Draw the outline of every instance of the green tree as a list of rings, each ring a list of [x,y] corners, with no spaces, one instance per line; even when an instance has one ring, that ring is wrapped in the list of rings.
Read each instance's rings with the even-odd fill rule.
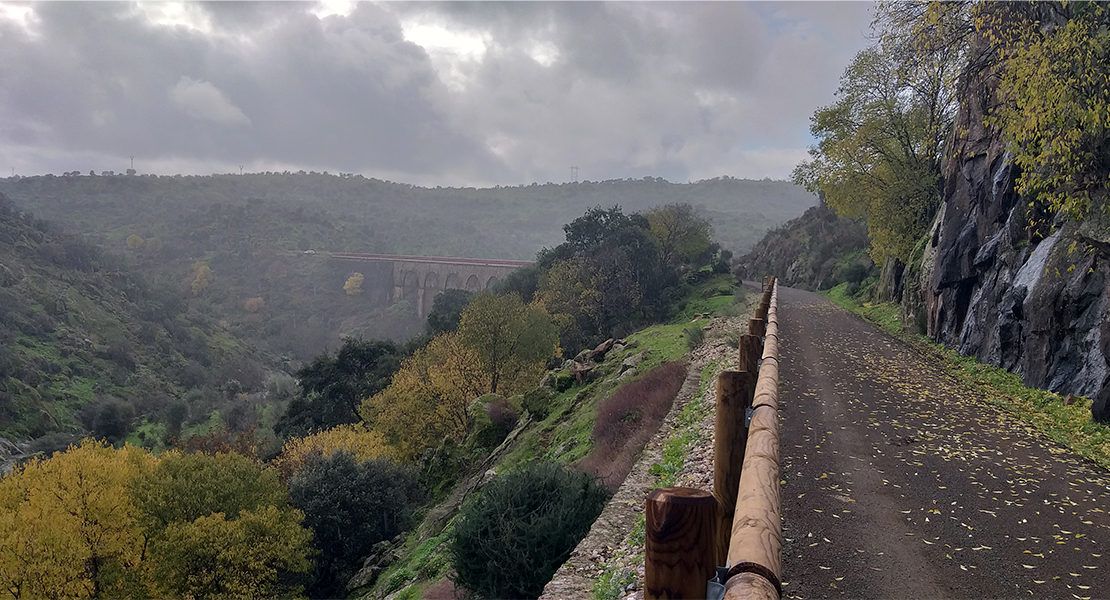
[[[473,298],[473,293],[466,290],[456,289],[448,289],[436,295],[426,321],[426,331],[432,335],[456,330],[460,321],[462,312]]]
[[[660,250],[662,261],[666,264],[677,266],[690,263],[697,257],[705,253],[712,244],[712,227],[708,220],[699,216],[691,205],[683,203],[667,205],[650,209],[644,214],[650,225],[650,235]]]
[[[348,338],[335,355],[324,353],[295,373],[300,382],[300,393],[289,405],[275,427],[275,432],[285,438],[306,435],[313,430],[329,429],[339,425],[358,421],[357,408],[362,400],[379,392],[385,388],[401,364],[402,352],[393,342]]]
[[[310,460],[290,482],[291,504],[305,513],[305,523],[314,533],[313,546],[319,551],[314,585],[308,590],[311,597],[328,598],[343,597],[347,583],[376,543],[392,538],[410,526],[413,506],[422,498],[414,469],[394,465],[386,460],[359,462],[349,453],[341,451],[328,456],[318,456]]]
[[[281,506],[287,504],[287,491],[274,471],[265,468],[256,461],[235,453],[207,454],[188,454],[172,451],[163,455],[155,468],[134,480],[130,489],[141,514],[144,527],[150,536],[157,535],[172,523],[187,522],[215,513],[235,516],[244,510],[253,510],[266,505]]]
[[[303,515],[300,511],[267,505],[253,510],[243,510],[232,519],[219,512],[188,521],[171,523],[151,544],[151,552],[156,558],[154,576],[164,597],[185,598],[256,598],[293,596],[301,592],[301,586],[283,582],[282,573],[307,573],[312,570],[311,547],[312,532],[302,526]]]
[[[811,132],[820,142],[809,151],[812,159],[797,165],[793,181],[823,196],[825,203],[842,216],[866,217],[872,245],[871,254],[877,264],[890,257],[906,261],[917,241],[923,235],[940,204],[942,184],[941,163],[958,104],[958,78],[967,61],[966,47],[968,14],[963,3],[880,3],[875,25],[879,43],[858,53],[843,75],[835,104],[819,109],[812,118]]]
[[[460,512],[449,546],[452,564],[456,572],[456,583],[484,598],[537,598],[560,565],[564,563],[604,507],[609,495],[603,485],[591,475],[552,463],[531,463],[522,470],[500,475],[486,486],[477,498],[467,503]]]
[[[491,293],[482,293],[474,297],[462,314],[458,329],[461,341],[475,351],[482,369],[489,375],[489,393],[498,393],[499,388],[511,393],[533,388],[536,381],[525,381],[542,369],[548,359],[559,356],[558,333],[550,317],[541,307],[525,304],[518,294],[512,293],[505,296],[497,296]]]

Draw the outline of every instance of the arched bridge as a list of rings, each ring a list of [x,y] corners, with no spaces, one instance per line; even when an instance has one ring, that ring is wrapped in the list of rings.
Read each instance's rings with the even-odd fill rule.
[[[331,253],[332,258],[392,264],[392,302],[404,300],[415,306],[418,316],[423,319],[430,311],[435,295],[449,289],[463,289],[474,292],[489,289],[514,270],[533,264],[529,261],[468,258],[349,253]]]

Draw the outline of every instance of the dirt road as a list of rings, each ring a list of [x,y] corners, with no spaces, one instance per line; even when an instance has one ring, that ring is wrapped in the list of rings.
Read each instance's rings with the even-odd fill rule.
[[[1110,598],[1110,473],[1078,457],[956,385],[950,377],[910,348],[815,294],[782,288],[779,295],[782,358],[780,393],[782,428],[785,593],[792,598]]]

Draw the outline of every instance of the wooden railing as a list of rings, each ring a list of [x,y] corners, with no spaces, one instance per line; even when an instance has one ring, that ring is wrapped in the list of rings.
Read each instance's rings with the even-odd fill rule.
[[[706,598],[708,581],[715,578],[724,584],[725,600],[755,599],[778,599],[781,595],[781,510],[779,486],[777,283],[772,276],[763,281],[763,296],[749,324],[749,334],[740,336],[737,370],[724,371],[718,377],[714,448],[714,493],[688,488],[657,488],[646,502],[645,600]],[[717,566],[725,566],[718,575]]]

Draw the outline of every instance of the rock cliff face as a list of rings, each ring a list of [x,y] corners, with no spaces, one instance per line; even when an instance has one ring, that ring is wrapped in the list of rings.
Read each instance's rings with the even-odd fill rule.
[[[959,113],[957,132],[945,166],[944,202],[920,262],[911,266],[903,312],[912,317],[923,314],[928,336],[967,355],[1020,374],[1027,385],[1057,392],[1096,396],[1107,381],[1110,325],[1105,324],[1108,306],[1106,260],[1081,243],[1073,243],[1081,227],[1050,215],[1034,215],[1050,224],[1030,229],[1029,203],[1014,192],[1018,170],[1011,162],[999,132],[983,125],[983,118],[996,96],[989,76],[985,74],[970,83],[970,95]],[[1095,226],[1088,221],[1082,229]]]

